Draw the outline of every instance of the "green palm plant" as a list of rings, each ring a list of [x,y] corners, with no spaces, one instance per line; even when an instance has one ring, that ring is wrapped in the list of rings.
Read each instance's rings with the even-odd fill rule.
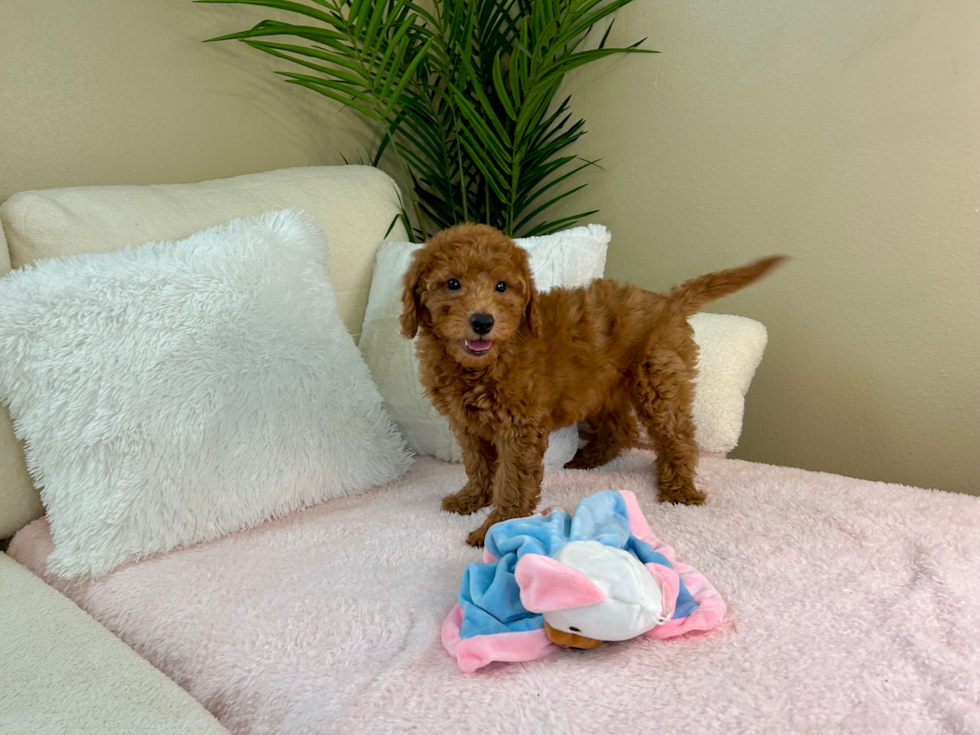
[[[569,178],[597,161],[584,161],[567,151],[585,132],[583,119],[572,122],[568,98],[556,105],[554,100],[566,72],[614,53],[657,53],[640,47],[642,40],[628,47],[606,47],[611,22],[596,48],[584,49],[582,44],[597,23],[633,0],[434,0],[426,7],[409,0],[195,0],[199,2],[259,5],[304,17],[299,24],[267,19],[247,30],[209,40],[237,40],[304,69],[278,72],[290,83],[300,85],[354,109],[380,127],[381,142],[369,161],[374,166],[392,158],[409,187],[408,196],[416,228],[403,212],[406,229],[424,240],[433,230],[468,221],[486,222],[513,236],[545,234],[570,226],[595,210],[549,221],[547,210],[587,185],[570,186]]]

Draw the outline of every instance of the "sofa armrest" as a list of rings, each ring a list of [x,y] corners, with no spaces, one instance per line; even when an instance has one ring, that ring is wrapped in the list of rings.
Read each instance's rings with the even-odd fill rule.
[[[59,733],[88,733],[106,735],[121,733],[199,734],[228,733],[201,705],[82,610],[4,553],[0,555],[0,731],[9,735]]]

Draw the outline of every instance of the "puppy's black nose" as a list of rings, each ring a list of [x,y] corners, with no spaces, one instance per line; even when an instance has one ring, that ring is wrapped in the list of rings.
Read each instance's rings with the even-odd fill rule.
[[[469,317],[469,323],[474,332],[480,335],[484,335],[491,331],[494,325],[494,319],[492,315],[488,314],[474,314]]]

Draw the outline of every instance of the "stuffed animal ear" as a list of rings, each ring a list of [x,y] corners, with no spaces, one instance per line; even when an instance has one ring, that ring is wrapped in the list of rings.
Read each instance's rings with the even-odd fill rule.
[[[521,602],[528,611],[539,613],[578,608],[595,604],[606,599],[605,594],[582,573],[547,556],[528,553],[521,557],[515,568],[515,579],[519,585]]]

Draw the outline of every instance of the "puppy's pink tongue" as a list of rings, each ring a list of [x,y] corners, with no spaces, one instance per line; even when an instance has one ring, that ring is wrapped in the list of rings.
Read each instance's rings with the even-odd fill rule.
[[[489,350],[492,345],[492,340],[466,340],[465,343],[468,348],[473,351],[478,352]]]

